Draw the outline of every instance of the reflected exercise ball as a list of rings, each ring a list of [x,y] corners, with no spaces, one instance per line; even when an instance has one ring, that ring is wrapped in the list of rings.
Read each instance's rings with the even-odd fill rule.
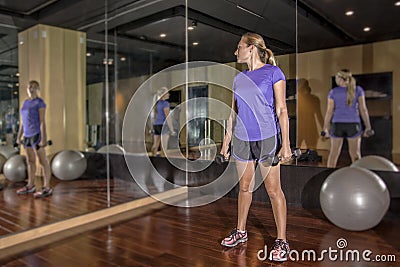
[[[332,223],[341,228],[354,231],[361,231],[369,229],[377,225],[381,220],[389,208],[390,198],[386,185],[378,175],[371,171],[364,168],[354,167],[344,167],[330,174],[324,182],[321,188],[320,195],[320,202],[322,210],[325,215]]]
[[[124,148],[122,146],[115,144],[109,144],[111,145],[101,147],[97,152],[100,153],[107,153],[107,150],[109,153],[120,154],[124,154]]]
[[[11,158],[13,156],[18,154],[18,152],[14,147],[8,146],[0,146],[0,154],[4,156],[7,159]]]
[[[3,171],[3,167],[6,161],[7,161],[6,157],[1,154],[0,155],[0,173],[4,172]]]
[[[399,172],[398,168],[394,163],[387,159],[381,156],[374,155],[370,155],[361,158],[354,162],[351,166],[366,168],[366,169],[380,171],[388,171]]]
[[[52,171],[53,175],[62,180],[73,180],[79,178],[85,171],[87,167],[87,161],[84,155],[80,151],[70,150],[65,150],[60,152],[53,158],[51,166]]]
[[[4,175],[9,181],[16,182],[20,182],[24,181],[27,177],[27,171],[26,160],[25,156],[19,155],[14,155],[7,160],[3,167],[3,171]]]

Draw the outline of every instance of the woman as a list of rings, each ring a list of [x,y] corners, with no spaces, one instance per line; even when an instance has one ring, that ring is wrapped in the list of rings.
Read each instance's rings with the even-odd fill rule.
[[[51,175],[50,166],[46,156],[45,147],[47,144],[47,138],[45,118],[45,113],[46,105],[43,100],[39,96],[40,87],[38,81],[30,81],[27,88],[28,99],[24,101],[21,111],[22,122],[18,133],[16,142],[19,146],[23,134],[23,143],[26,153],[28,176],[28,183],[23,187],[17,190],[17,194],[25,194],[34,193],[34,198],[46,197],[51,195],[53,191],[50,186],[50,179]],[[36,188],[34,182],[36,171],[36,159],[37,157],[44,174],[44,178],[42,190],[36,192]]]
[[[338,158],[340,154],[344,138],[346,138],[348,142],[348,148],[352,163],[353,162],[361,158],[361,136],[363,135],[367,137],[373,134],[370,123],[368,112],[365,101],[364,91],[361,87],[356,85],[356,81],[349,70],[343,69],[336,74],[335,79],[337,86],[329,91],[327,109],[324,122],[324,130],[323,132],[326,137],[330,137],[331,146],[329,156],[328,155],[327,167],[332,168],[336,167]],[[364,132],[362,129],[360,113],[365,126]]]
[[[291,159],[291,152],[289,138],[289,124],[286,103],[286,83],[284,74],[276,64],[272,51],[266,48],[265,42],[260,35],[253,33],[246,33],[242,37],[235,52],[238,63],[246,63],[249,69],[235,76],[232,110],[221,151],[225,158],[229,157],[229,144],[232,140],[232,152],[240,180],[239,184],[240,188],[238,199],[238,220],[236,228],[229,236],[222,240],[221,244],[230,248],[248,240],[246,228],[246,223],[251,202],[254,183],[254,178],[256,163],[259,163],[265,186],[270,199],[277,228],[277,237],[269,258],[276,261],[286,261],[289,251],[289,246],[286,236],[286,200],[280,185],[280,167],[278,162],[271,167],[271,159],[276,155],[280,157],[283,162]]]
[[[172,121],[169,115],[170,111],[170,103],[166,100],[168,100],[170,95],[167,88],[164,87],[159,90],[157,95],[159,100],[156,102],[155,109],[155,113],[153,125],[154,138],[153,142],[152,151],[152,156],[156,156],[160,146],[162,141],[162,149],[167,149],[168,145],[169,135],[174,135],[176,134],[173,129]],[[164,123],[167,122],[167,124]]]

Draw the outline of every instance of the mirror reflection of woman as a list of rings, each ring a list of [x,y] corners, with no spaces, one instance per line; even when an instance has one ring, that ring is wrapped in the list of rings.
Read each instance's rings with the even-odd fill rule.
[[[335,168],[339,157],[344,139],[347,138],[349,153],[352,162],[361,158],[361,136],[368,137],[372,132],[368,111],[365,100],[364,90],[359,86],[356,85],[356,81],[349,70],[343,69],[336,74],[335,79],[337,87],[331,89],[328,96],[328,100],[327,109],[324,122],[324,129],[325,137],[330,137],[330,150],[327,163],[327,167],[331,168]],[[361,118],[366,128],[362,130]]]
[[[28,98],[25,100],[21,109],[21,117],[22,121],[20,127],[17,137],[16,143],[20,146],[22,135],[23,139],[22,143],[26,152],[26,157],[28,173],[28,181],[25,186],[17,190],[17,194],[25,194],[34,193],[35,198],[51,196],[53,191],[50,186],[51,169],[46,155],[45,148],[47,144],[47,137],[45,117],[45,113],[46,105],[42,98],[39,97],[39,93],[40,87],[37,81],[31,80],[28,85],[27,90]],[[36,191],[35,181],[36,167],[36,158],[38,159],[44,175],[43,186],[41,190]]]
[[[161,145],[162,150],[168,148],[169,135],[176,135],[173,126],[171,116],[169,116],[170,112],[170,104],[168,101],[170,95],[167,88],[163,87],[158,91],[157,95],[159,99],[156,103],[155,108],[155,113],[153,125],[153,132],[154,136],[153,138],[152,155],[156,156]],[[163,151],[161,155],[164,155]]]
[[[256,166],[260,168],[265,187],[270,199],[277,230],[277,238],[270,252],[270,260],[279,261],[286,261],[289,253],[289,244],[286,237],[286,225],[287,215],[286,200],[280,184],[280,166],[278,162],[271,165],[270,159],[277,155],[285,162],[291,160],[291,153],[289,137],[289,123],[286,102],[286,81],[282,70],[276,64],[272,51],[266,48],[265,42],[260,35],[253,33],[246,33],[241,39],[235,52],[238,63],[246,63],[249,69],[235,76],[234,87],[234,95],[232,105],[232,110],[221,151],[226,158],[230,155],[229,144],[232,140],[232,152],[239,177],[238,218],[236,227],[231,234],[222,240],[221,245],[231,247],[247,242],[248,238],[246,227],[246,223],[250,206],[252,201],[252,193],[254,189],[255,170]]]

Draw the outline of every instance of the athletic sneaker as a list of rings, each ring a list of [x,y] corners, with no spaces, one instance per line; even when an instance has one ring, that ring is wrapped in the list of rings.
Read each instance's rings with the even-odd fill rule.
[[[41,198],[51,196],[53,191],[51,188],[44,188],[43,186],[42,190],[34,193],[34,198]]]
[[[286,241],[286,242],[281,239],[277,239],[276,238],[275,243],[270,253],[269,260],[276,261],[280,262],[287,261],[287,260],[290,250],[288,241]]]
[[[233,247],[241,243],[243,243],[247,241],[248,239],[247,231],[241,231],[236,229],[232,231],[230,235],[222,240],[221,245],[228,247]]]
[[[37,190],[36,189],[34,185],[33,185],[29,187],[28,185],[23,186],[25,187],[20,188],[15,192],[20,195],[26,194],[33,193]]]

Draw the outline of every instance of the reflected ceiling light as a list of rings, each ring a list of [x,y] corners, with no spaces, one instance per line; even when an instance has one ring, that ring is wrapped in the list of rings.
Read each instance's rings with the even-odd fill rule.
[[[244,7],[240,5],[236,5],[237,8],[242,10],[254,16],[264,19],[264,17]]]
[[[14,84],[18,87],[19,87],[19,83]]]
[[[194,42],[192,43],[194,47],[195,46],[199,45],[199,42]]]
[[[113,63],[113,59],[109,58],[109,59],[104,58],[103,60],[103,64],[105,65],[109,64],[107,65],[112,65]]]
[[[14,95],[17,95],[18,93],[18,91],[14,91]]]
[[[400,6],[400,1],[397,1],[397,3],[396,1],[394,5],[396,6]]]
[[[369,27],[364,27],[363,31],[366,32],[368,32],[372,29]]]
[[[121,57],[120,58],[121,61],[126,61],[126,57],[123,56]]]
[[[20,75],[19,71],[18,73],[17,71],[16,76],[19,77]]]
[[[86,55],[88,57],[92,56],[91,52],[87,52]]]
[[[165,33],[161,33],[159,36],[162,38],[165,38],[167,35]]]
[[[352,16],[354,13],[354,11],[350,10],[348,11],[346,11],[345,14],[347,16]]]
[[[194,30],[197,26],[197,21],[193,20],[191,23],[191,25],[186,29],[190,30]]]

